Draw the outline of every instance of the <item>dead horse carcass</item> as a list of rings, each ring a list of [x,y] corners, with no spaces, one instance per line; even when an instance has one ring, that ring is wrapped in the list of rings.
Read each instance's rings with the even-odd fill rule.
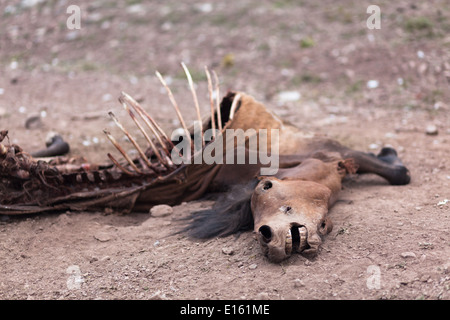
[[[281,120],[263,105],[244,93],[231,91],[220,101],[218,81],[214,73],[215,87],[206,67],[211,108],[211,116],[202,119],[197,97],[189,70],[183,65],[189,82],[200,127],[200,150],[205,151],[214,143],[223,149],[215,148],[215,159],[226,158],[230,140],[235,153],[243,152],[247,159],[260,152],[261,145],[273,147],[271,136],[258,137],[260,143],[255,147],[249,144],[249,136],[244,145],[237,144],[229,129],[257,132],[261,129],[276,130],[278,134],[277,155],[279,169],[275,175],[261,176],[260,171],[266,164],[259,161],[251,164],[230,164],[225,161],[201,162],[192,161],[174,162],[173,155],[194,159],[198,154],[196,132],[187,127],[173,94],[161,75],[156,73],[166,90],[182,126],[183,140],[189,142],[189,150],[181,150],[177,141],[170,139],[148,113],[129,95],[122,93],[119,100],[139,129],[149,146],[143,149],[113,113],[108,113],[140,156],[133,159],[108,130],[103,131],[124,160],[120,161],[108,152],[109,164],[89,164],[82,158],[55,157],[44,160],[30,155],[17,145],[0,143],[0,214],[14,215],[67,210],[80,211],[112,209],[126,211],[142,211],[158,204],[173,205],[197,199],[211,191],[227,191],[216,203],[212,209],[194,213],[187,227],[182,230],[194,238],[206,238],[229,235],[244,230],[255,229],[263,250],[272,261],[282,261],[294,252],[317,253],[322,237],[331,230],[331,222],[327,217],[328,210],[336,200],[344,176],[349,173],[376,173],[392,184],[399,185],[410,183],[409,171],[403,166],[394,149],[384,148],[377,156],[350,149],[332,140],[303,132],[296,127]],[[0,132],[0,142],[9,141],[7,129]],[[209,128],[212,133],[210,141],[204,137]],[[62,144],[65,151],[69,148],[57,138],[55,143]],[[272,158],[276,150],[269,148]],[[58,149],[53,144],[49,148]]]

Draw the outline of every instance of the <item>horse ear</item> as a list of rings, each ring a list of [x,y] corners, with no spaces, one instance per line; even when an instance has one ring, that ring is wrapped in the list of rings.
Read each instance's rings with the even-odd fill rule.
[[[359,167],[357,163],[355,162],[353,158],[347,158],[349,159],[342,160],[338,162],[338,169],[340,173],[342,172],[343,175],[348,174],[355,174],[357,171]]]

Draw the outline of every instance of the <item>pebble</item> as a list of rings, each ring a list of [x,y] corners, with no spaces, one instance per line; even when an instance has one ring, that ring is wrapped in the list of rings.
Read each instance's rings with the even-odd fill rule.
[[[168,300],[168,299],[164,293],[163,293],[160,290],[156,291],[150,298],[149,296],[149,300]]]
[[[369,145],[369,149],[374,150],[379,149],[379,145],[375,143],[373,143]]]
[[[171,206],[167,205],[156,205],[150,209],[150,212],[151,216],[156,217],[164,217],[169,215],[173,213],[173,209]]]
[[[416,258],[416,255],[412,252],[404,252],[399,255],[403,258]]]
[[[66,32],[65,39],[67,41],[73,41],[79,38],[79,32],[76,30],[72,31],[71,31],[67,33]]]
[[[200,12],[204,13],[208,13],[212,12],[213,8],[213,5],[210,3],[201,3],[203,4],[199,4],[195,5],[195,9],[199,11]]]
[[[379,82],[376,80],[369,80],[367,83],[367,88],[372,89],[377,88],[379,86]]]
[[[106,233],[102,232],[100,232],[96,234],[95,233],[94,238],[97,240],[101,242],[106,242],[111,240],[112,239],[110,235]]]
[[[234,253],[234,249],[230,247],[226,247],[222,248],[222,253],[226,255],[233,255]]]
[[[40,115],[36,114],[37,115],[32,115],[27,118],[25,122],[25,128],[28,129],[34,129],[41,128],[43,125]]]
[[[305,285],[302,280],[297,278],[297,279],[294,280],[294,288],[300,288],[305,286]]]
[[[251,264],[251,266],[250,264],[248,268],[252,270],[253,270],[257,268],[257,264]]]
[[[142,15],[146,13],[145,7],[141,4],[134,4],[128,7],[127,7],[126,11],[131,14],[140,14]]]
[[[107,102],[112,100],[113,98],[114,97],[110,94],[108,93],[104,93],[106,94],[103,94],[102,99],[103,102]]]
[[[269,299],[269,294],[266,292],[261,292],[257,294],[257,300],[269,300],[270,298]]]
[[[426,127],[426,131],[425,131],[427,135],[437,135],[438,133],[438,131],[437,126],[433,125],[429,125]]]
[[[283,104],[287,102],[292,102],[300,100],[301,96],[301,93],[297,91],[283,91],[278,94],[278,99],[277,99],[279,104]]]

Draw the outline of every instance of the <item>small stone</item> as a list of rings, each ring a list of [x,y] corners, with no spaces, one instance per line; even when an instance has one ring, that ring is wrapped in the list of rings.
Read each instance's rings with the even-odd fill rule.
[[[149,296],[149,300],[168,300],[168,299],[164,293],[163,293],[160,290],[156,291],[150,298]]]
[[[203,4],[199,4],[195,5],[195,9],[200,12],[203,13],[208,13],[212,12],[213,8],[213,5],[210,3],[201,3]]]
[[[234,249],[230,247],[226,247],[222,248],[222,253],[226,255],[233,255],[234,253]]]
[[[105,102],[111,101],[113,98],[113,96],[111,95],[112,94],[106,93],[102,95],[102,101]]]
[[[430,279],[431,278],[429,274],[424,274],[420,277],[419,281],[424,282],[428,282]]]
[[[164,217],[169,215],[173,213],[173,209],[171,206],[167,205],[159,205],[152,207],[150,210],[150,214],[154,217]]]
[[[294,288],[300,288],[305,286],[305,285],[302,280],[297,278],[297,279],[294,280]]]
[[[376,80],[369,80],[367,83],[367,88],[372,89],[374,89],[378,87],[379,86],[379,82]]]
[[[43,127],[43,123],[41,119],[40,115],[36,114],[37,115],[32,115],[27,118],[25,122],[25,128],[28,129],[37,129]]]
[[[269,299],[269,294],[266,292],[261,292],[257,294],[257,300],[269,300],[270,298]]]
[[[109,234],[102,232],[100,232],[96,234],[95,233],[94,238],[97,240],[101,242],[106,242],[111,240],[111,236]]]
[[[257,264],[251,264],[248,268],[252,270],[253,270],[257,268]]]
[[[281,105],[288,102],[294,102],[300,100],[301,96],[301,93],[297,91],[283,91],[278,94],[278,98],[277,99],[279,104]]]
[[[134,14],[143,15],[146,13],[145,7],[141,4],[133,4],[126,9],[128,13]]]
[[[73,41],[79,38],[79,32],[75,30],[73,31],[68,32],[65,36],[65,40],[68,41]]]
[[[399,255],[403,258],[416,258],[416,255],[412,252],[404,252]]]
[[[426,127],[426,131],[425,131],[427,135],[436,135],[438,134],[438,130],[436,126],[434,125],[429,125]]]

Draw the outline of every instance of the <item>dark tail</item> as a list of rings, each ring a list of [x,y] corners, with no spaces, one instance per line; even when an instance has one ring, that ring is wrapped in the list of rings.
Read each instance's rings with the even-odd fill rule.
[[[253,217],[251,211],[251,196],[259,180],[255,178],[246,185],[234,186],[230,191],[219,198],[211,209],[194,212],[188,219],[190,220],[189,225],[183,229],[180,233],[186,233],[188,236],[199,239],[207,239],[215,237],[224,237],[239,232],[247,231],[253,229]]]

